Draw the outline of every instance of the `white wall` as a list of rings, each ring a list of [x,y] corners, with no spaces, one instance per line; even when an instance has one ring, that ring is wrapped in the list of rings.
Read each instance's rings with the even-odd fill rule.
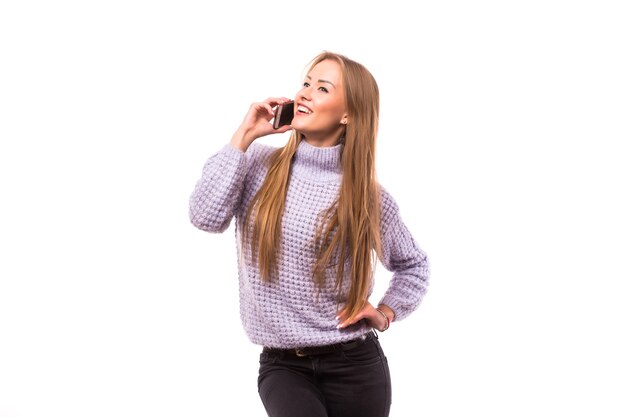
[[[389,357],[394,385],[392,416],[623,416],[626,367],[624,333],[625,245],[624,161],[626,74],[624,14],[616,1],[445,1],[396,4],[375,1],[313,2],[155,2],[128,0],[101,2],[8,1],[0,7],[0,416],[45,417],[265,415],[255,389],[259,348],[248,341],[239,323],[233,228],[222,235],[210,235],[193,228],[187,220],[187,201],[206,158],[226,144],[252,101],[296,93],[305,64],[321,50],[337,51],[365,64],[377,78],[383,98],[379,142],[379,178],[400,203],[403,217],[432,261],[432,287],[419,311],[380,337]],[[377,292],[383,290],[388,273],[379,271]],[[271,137],[266,141],[281,144],[284,138]]]

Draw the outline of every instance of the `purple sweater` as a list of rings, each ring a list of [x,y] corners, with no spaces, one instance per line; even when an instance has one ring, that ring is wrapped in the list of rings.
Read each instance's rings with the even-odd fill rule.
[[[241,229],[244,216],[253,197],[262,185],[268,170],[267,161],[275,148],[254,142],[245,153],[228,144],[207,161],[190,200],[190,220],[197,228],[210,232],[223,232],[229,227],[232,217],[236,218],[236,238],[238,243],[240,310],[241,319],[247,335],[253,343],[275,348],[290,348],[331,344],[349,340],[366,333],[369,329],[363,321],[344,329],[337,329],[336,314],[344,302],[349,283],[346,278],[342,297],[334,290],[336,265],[329,265],[326,270],[326,283],[319,293],[312,277],[312,267],[316,261],[313,243],[318,215],[330,206],[337,197],[342,177],[340,161],[341,145],[325,148],[315,147],[302,140],[293,159],[282,221],[282,241],[277,263],[277,275],[268,283],[262,281],[257,265],[252,262],[249,248],[243,249],[241,243]],[[405,318],[418,306],[426,291],[429,274],[427,256],[417,245],[401,218],[397,204],[383,188],[381,195],[381,235],[383,250],[382,263],[393,275],[381,302],[394,310],[396,321]]]

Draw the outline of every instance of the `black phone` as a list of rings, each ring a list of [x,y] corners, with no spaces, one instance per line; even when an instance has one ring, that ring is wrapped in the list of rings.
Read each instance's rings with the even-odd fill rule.
[[[274,129],[278,129],[282,126],[290,124],[294,116],[294,101],[288,101],[277,106],[274,119],[273,126]]]

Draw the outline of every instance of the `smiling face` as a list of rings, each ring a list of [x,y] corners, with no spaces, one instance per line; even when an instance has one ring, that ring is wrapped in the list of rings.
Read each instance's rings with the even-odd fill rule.
[[[306,76],[301,89],[295,97],[295,115],[291,124],[293,128],[302,133],[308,143],[317,146],[334,146],[339,140],[344,132],[347,121],[347,109],[342,70],[338,62],[330,59],[326,59],[316,64]]]

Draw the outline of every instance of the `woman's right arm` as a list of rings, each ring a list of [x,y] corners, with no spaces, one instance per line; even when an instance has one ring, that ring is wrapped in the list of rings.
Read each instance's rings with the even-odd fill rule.
[[[270,121],[274,115],[272,107],[289,99],[283,98],[271,98],[259,103],[252,104],[241,125],[232,138],[230,143],[208,160],[190,198],[189,215],[192,224],[202,230],[210,232],[222,232],[227,229],[239,205],[244,188],[244,182],[247,170],[254,156],[247,152],[253,141],[265,135],[276,133],[282,133],[290,129],[290,126],[285,126],[280,129],[274,130]]]
[[[244,153],[229,144],[216,154],[209,158],[204,166],[201,177],[197,182],[189,202],[189,215],[191,223],[199,229],[210,232],[222,232],[227,229],[235,212],[243,190],[246,171],[246,163]]]

